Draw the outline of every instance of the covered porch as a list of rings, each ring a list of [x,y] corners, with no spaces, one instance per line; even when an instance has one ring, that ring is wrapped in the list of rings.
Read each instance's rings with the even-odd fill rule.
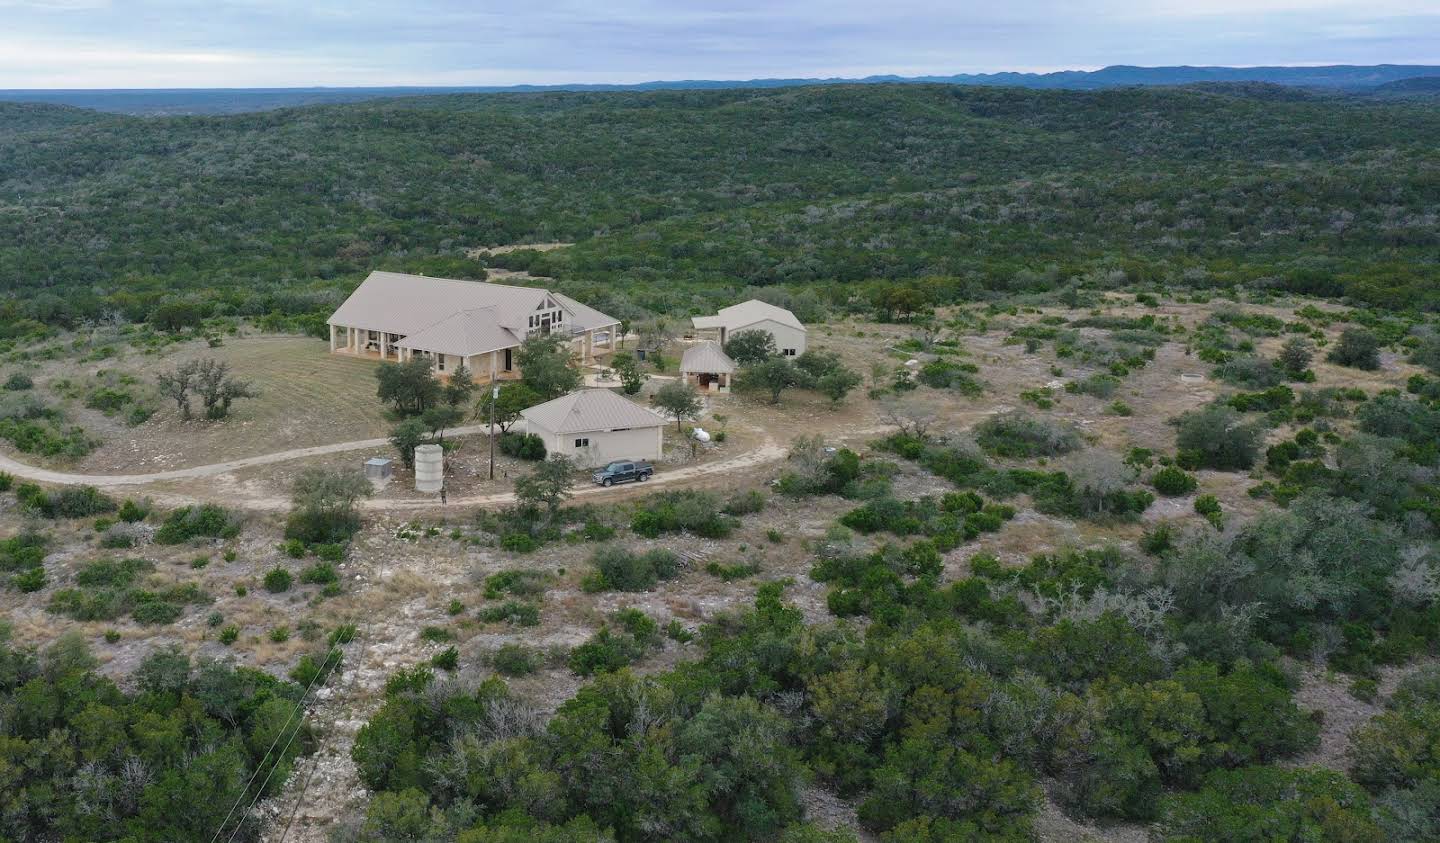
[[[446,379],[463,364],[475,382],[481,384],[522,379],[517,360],[520,346],[516,345],[465,355],[419,348],[404,342],[407,336],[392,332],[330,324],[330,352],[371,360],[403,363],[418,357],[429,359],[435,376]],[[575,334],[569,342],[578,365],[585,368],[597,367],[616,350],[619,336],[619,322],[612,325],[600,326]]]

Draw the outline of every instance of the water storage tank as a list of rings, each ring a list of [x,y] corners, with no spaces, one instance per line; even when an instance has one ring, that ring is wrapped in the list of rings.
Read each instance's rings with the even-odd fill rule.
[[[433,444],[421,445],[416,448],[414,464],[416,490],[425,493],[438,493],[443,485],[443,452],[440,445]]]

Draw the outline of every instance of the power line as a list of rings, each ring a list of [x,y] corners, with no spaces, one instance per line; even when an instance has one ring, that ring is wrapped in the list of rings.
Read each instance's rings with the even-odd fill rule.
[[[280,765],[280,761],[288,750],[304,724],[303,717],[295,727],[281,752],[272,765],[266,776],[245,810],[245,814],[249,813],[258,802],[269,782]],[[326,676],[328,682],[328,676],[333,675],[334,670],[339,666],[341,660],[336,660],[328,672],[323,669],[319,671],[309,687],[307,685],[307,692],[321,676]],[[242,827],[242,822],[237,822],[235,828],[226,843],[233,843]],[[297,706],[297,711],[303,711],[303,706]],[[327,650],[326,661],[329,662],[329,654]],[[305,698],[302,694],[302,704]]]
[[[304,703],[311,690],[324,671],[318,673],[306,687],[300,699],[280,729],[233,804],[211,838],[209,843],[216,843],[236,809],[243,800],[278,743],[280,738],[289,727],[291,721],[298,713],[303,719]],[[253,807],[255,800],[251,800],[251,807]]]
[[[278,843],[284,842],[298,814],[299,809],[304,800],[312,779],[319,765],[319,755],[317,751],[296,800],[289,817],[279,839]],[[362,664],[369,637],[370,624],[367,622],[365,630],[361,637],[361,646],[351,684],[352,689],[359,683],[359,666]]]

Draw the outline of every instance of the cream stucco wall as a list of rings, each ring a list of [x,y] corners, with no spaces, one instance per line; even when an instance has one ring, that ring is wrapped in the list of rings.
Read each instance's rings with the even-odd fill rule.
[[[585,433],[559,434],[530,423],[528,432],[541,436],[550,455],[560,455],[572,459],[577,465],[588,468],[604,465],[611,461],[627,459],[655,461],[660,458],[663,446],[663,426],[611,431],[596,431]],[[589,439],[589,447],[575,448],[576,439]]]
[[[805,331],[771,320],[763,320],[727,332],[727,340],[735,334],[742,331],[755,330],[762,330],[770,333],[775,340],[777,350],[783,353],[786,348],[793,348],[797,356],[805,352],[807,335]]]

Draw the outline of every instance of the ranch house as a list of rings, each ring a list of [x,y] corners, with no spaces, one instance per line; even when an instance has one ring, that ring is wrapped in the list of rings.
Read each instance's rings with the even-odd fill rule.
[[[400,363],[420,356],[430,360],[437,375],[446,377],[463,363],[478,383],[520,378],[516,353],[525,339],[538,334],[558,334],[568,339],[582,365],[594,365],[596,355],[614,352],[620,321],[561,294],[542,289],[377,271],[372,272],[328,320],[331,352]]]

